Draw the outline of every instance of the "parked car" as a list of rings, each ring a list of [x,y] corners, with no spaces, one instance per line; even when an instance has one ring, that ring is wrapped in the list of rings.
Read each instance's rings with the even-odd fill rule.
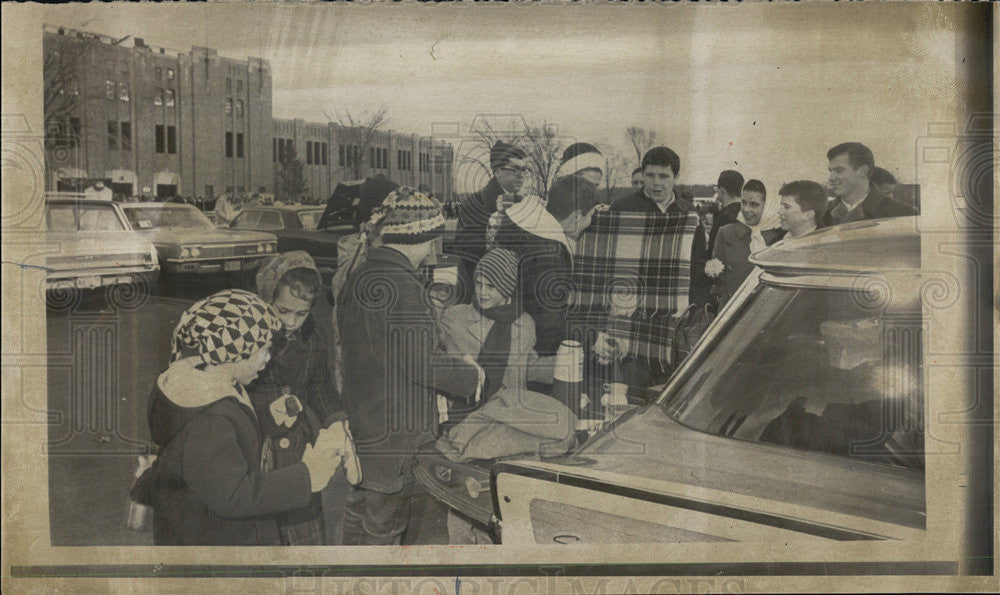
[[[922,535],[926,527],[923,443],[924,406],[920,240],[912,218],[846,224],[768,248],[752,257],[758,267],[717,317],[653,403],[637,406],[603,427],[570,454],[555,458],[515,457],[496,462],[486,482],[473,465],[460,465],[426,452],[417,458],[419,481],[448,504],[481,521],[492,510],[493,530],[505,544],[617,543],[901,539]]]
[[[45,204],[46,240],[58,246],[58,251],[46,257],[46,292],[51,302],[53,293],[61,294],[54,300],[64,303],[80,291],[102,287],[129,288],[150,283],[158,276],[160,266],[156,250],[150,240],[133,231],[118,204],[109,201],[89,199],[69,193],[54,193],[47,196]]]
[[[263,259],[276,252],[277,239],[273,234],[229,229],[216,227],[201,211],[191,205],[168,203],[130,203],[123,205],[123,211],[135,230],[153,242],[159,254],[163,272],[169,275],[185,274],[206,275],[229,273],[248,278],[259,266]]]
[[[343,235],[351,233],[356,229],[351,222],[332,226],[327,229],[318,229],[317,224],[324,211],[324,206],[288,205],[246,207],[230,224],[231,229],[264,231],[277,235],[277,252],[285,252],[295,250],[305,250],[312,256],[318,267],[329,269],[328,276],[337,266],[337,242]]]

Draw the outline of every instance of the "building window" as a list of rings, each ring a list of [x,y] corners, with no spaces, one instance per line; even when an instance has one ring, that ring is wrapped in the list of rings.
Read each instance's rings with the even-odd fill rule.
[[[345,146],[341,144],[338,148],[339,150],[339,158],[338,162],[340,167],[344,167],[346,165],[345,158]]]
[[[175,74],[175,72],[173,68],[167,68],[167,80],[170,81],[174,80]]]
[[[313,142],[307,140],[306,145],[306,161],[307,165],[313,164],[312,153]]]
[[[226,91],[231,93],[232,89],[232,79],[228,77],[226,79]]]
[[[319,165],[320,163],[320,142],[313,142],[313,163]]]
[[[322,145],[321,153],[322,159],[322,165],[328,165],[328,145],[324,142]]]
[[[172,89],[165,89],[165,105],[168,107],[173,107],[175,104],[175,91]]]
[[[236,158],[244,158],[244,133],[236,133]]]
[[[117,149],[118,145],[118,123],[115,121],[108,121],[107,126],[107,144],[109,149]]]
[[[441,156],[435,156],[434,160],[435,166],[434,164],[435,173],[439,174],[443,173],[444,163],[444,158]]]
[[[273,137],[272,138],[272,162],[277,162],[277,139]]]
[[[283,164],[284,160],[284,138],[277,138],[278,156],[278,162]]]
[[[244,104],[242,100],[237,100],[236,103],[236,116],[238,117],[242,117],[244,112]]]
[[[233,133],[228,131],[225,134],[225,156],[230,159],[233,155]]]
[[[371,146],[369,153],[369,166],[375,168],[376,166],[376,148]]]
[[[159,124],[155,126],[155,149],[156,153],[165,153],[165,131],[164,126]]]
[[[243,83],[242,79],[237,79],[236,83],[237,85],[237,92],[240,93],[243,91]]]
[[[106,97],[109,99],[114,99],[116,90],[116,84],[110,80],[106,80]]]
[[[121,101],[128,102],[129,100],[129,92],[128,88],[127,83],[123,82],[118,83],[119,93],[119,97]]]
[[[215,197],[214,196],[214,186],[212,185],[205,185],[205,198],[206,200],[210,200]]]
[[[160,88],[156,88],[154,95],[154,106],[162,106],[163,104],[164,89]]]
[[[231,115],[233,111],[233,102],[231,98],[226,98],[225,101],[225,115]]]
[[[389,152],[388,148],[382,148],[382,159],[381,161],[383,169],[389,169]]]
[[[161,67],[156,67],[155,70],[155,78],[158,80],[162,80],[162,76],[163,72]]]
[[[131,122],[120,122],[121,149],[127,151],[131,151]]]
[[[286,152],[288,153],[289,157],[291,157],[295,150],[293,140],[291,139],[286,139]]]
[[[171,154],[176,154],[177,150],[176,139],[176,126],[167,126],[167,152]]]
[[[226,193],[228,194],[232,194],[234,190],[234,187],[230,185],[227,185],[226,188]]]

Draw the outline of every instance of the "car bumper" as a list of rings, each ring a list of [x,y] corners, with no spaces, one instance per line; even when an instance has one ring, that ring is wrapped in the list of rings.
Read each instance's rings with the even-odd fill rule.
[[[164,264],[164,269],[171,274],[210,274],[256,270],[266,258],[273,256],[274,252],[257,256],[248,256],[220,259],[194,259],[190,260],[168,259]]]
[[[140,282],[150,283],[155,280],[159,273],[159,267],[153,265],[146,267],[139,267],[123,269],[119,268],[91,271],[82,271],[66,272],[58,271],[50,272],[46,278],[46,290],[88,289]]]

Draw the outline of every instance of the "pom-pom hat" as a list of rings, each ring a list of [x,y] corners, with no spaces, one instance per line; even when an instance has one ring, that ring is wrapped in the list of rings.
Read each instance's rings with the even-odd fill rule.
[[[257,295],[244,290],[230,289],[218,292],[193,304],[182,314],[173,334],[171,363],[181,358],[185,349],[194,350],[203,363],[215,365],[245,360],[259,350],[269,345],[275,332],[283,328],[282,323],[272,308]]]

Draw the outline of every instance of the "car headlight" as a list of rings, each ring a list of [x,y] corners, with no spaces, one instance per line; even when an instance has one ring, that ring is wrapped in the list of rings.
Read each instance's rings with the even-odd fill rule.
[[[200,256],[201,252],[200,247],[195,246],[190,248],[190,253],[192,257],[196,257]]]
[[[266,245],[265,243],[265,251],[268,252],[274,252],[275,250],[275,244],[271,243],[267,243]]]
[[[191,256],[190,251],[190,249],[186,247],[182,247],[179,253],[179,257],[183,259],[185,258],[189,258]]]

